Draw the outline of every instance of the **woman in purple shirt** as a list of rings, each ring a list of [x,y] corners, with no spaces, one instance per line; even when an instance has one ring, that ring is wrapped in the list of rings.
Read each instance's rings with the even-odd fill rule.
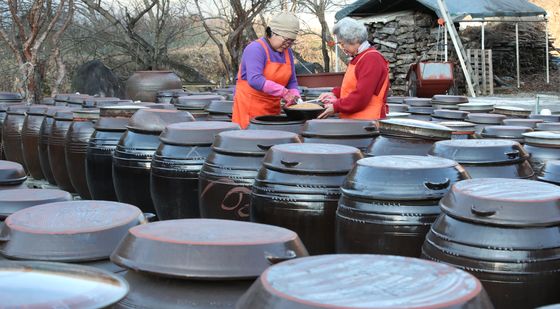
[[[266,36],[251,43],[244,50],[237,78],[236,90],[234,98],[233,116],[232,120],[237,123],[243,128],[247,127],[251,118],[258,116],[280,114],[280,99],[284,99],[288,105],[293,104],[300,96],[296,77],[292,51],[290,47],[295,41],[299,28],[299,22],[296,16],[290,13],[281,13],[273,18],[266,29]]]

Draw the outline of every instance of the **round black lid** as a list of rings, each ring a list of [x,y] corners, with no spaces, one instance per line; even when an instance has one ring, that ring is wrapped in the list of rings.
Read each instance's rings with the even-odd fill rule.
[[[497,114],[483,113],[471,113],[467,116],[466,120],[477,124],[494,124],[498,125],[502,123],[502,120],[508,118],[504,115]]]
[[[478,163],[482,164],[487,163],[503,163],[510,162],[512,163],[527,159],[529,155],[523,147],[518,142],[509,140],[497,139],[467,139],[463,140],[449,140],[436,142],[428,154],[449,159],[462,163]]]
[[[16,162],[6,161],[0,160],[0,185],[11,185],[23,183],[27,178],[25,171],[22,165]]]
[[[276,145],[270,148],[263,161],[263,165],[267,168],[302,172],[321,172],[346,173],[351,170],[356,161],[363,157],[359,149],[354,147],[343,145],[311,143],[307,144],[295,143],[287,144]]]
[[[430,98],[424,98],[410,97],[406,97],[408,98],[404,98],[403,103],[411,107],[430,107],[432,106],[432,102]]]
[[[528,117],[531,119],[540,119],[544,121],[545,122],[560,122],[560,115],[544,115],[536,114],[532,114]]]
[[[149,107],[133,104],[128,104],[126,105],[122,105],[104,106],[100,107],[100,117],[129,118],[133,116],[138,110],[147,108]]]
[[[210,102],[206,108],[206,111],[210,113],[223,114],[232,114],[233,108],[233,101],[219,100],[214,100]]]
[[[548,183],[530,180],[497,178],[482,178],[462,181],[454,184],[451,190],[440,202],[441,209],[448,215],[458,219],[486,225],[525,227],[550,226],[560,226],[560,190],[558,186]]]
[[[440,103],[452,105],[453,104],[467,103],[469,102],[468,97],[464,96],[450,95],[434,95],[431,100],[435,103]]]
[[[552,147],[555,148],[560,148],[560,132],[556,131],[538,131],[534,132],[522,133],[526,144],[541,145]]]
[[[164,130],[166,126],[173,123],[195,121],[194,117],[189,113],[185,111],[168,110],[160,109],[139,109],[130,119],[127,128],[133,130],[144,132],[160,133]]]
[[[21,101],[22,99],[21,95],[19,93],[9,92],[0,92],[0,101]]]
[[[387,103],[390,104],[404,104],[404,99],[407,97],[399,96],[391,96],[387,97]]]
[[[48,117],[54,117],[55,114],[60,111],[70,111],[71,109],[67,107],[61,106],[51,106],[53,107],[48,107],[45,113],[45,116]]]
[[[494,103],[489,103],[491,102],[486,103],[482,102],[474,102],[472,103],[466,103],[458,104],[459,110],[468,111],[483,111],[481,110],[488,111],[492,111],[494,107]]]
[[[358,161],[341,188],[345,195],[355,196],[369,199],[394,200],[440,199],[447,192],[453,183],[468,178],[468,176],[462,167],[455,161],[439,157],[404,155],[390,155],[365,158]]]
[[[409,137],[416,137],[430,139],[449,139],[453,131],[447,127],[435,123],[412,119],[396,118],[379,121],[380,125],[379,129],[381,134]]]
[[[349,254],[333,254],[299,258],[269,267],[240,301],[241,307],[247,298],[253,299],[260,297],[267,299],[276,299],[287,308],[460,308],[479,296],[484,289],[477,278],[465,271],[443,264],[415,258],[385,255]]]
[[[28,110],[29,110],[30,106],[26,105],[12,105],[7,107],[7,114],[16,115],[25,115]]]
[[[428,107],[410,106],[407,112],[413,114],[420,114],[429,115],[433,113],[434,109],[435,108],[430,106]]]
[[[363,120],[341,119],[313,119],[306,122],[302,130],[302,136],[326,136],[339,137],[343,136],[354,137],[370,137],[378,135],[377,127],[373,121]]]
[[[234,153],[245,154],[264,155],[272,146],[280,144],[293,143],[300,143],[301,141],[298,135],[291,132],[272,130],[240,130],[238,131],[228,131],[219,133],[216,137],[212,146],[213,150],[220,152],[236,154]]]
[[[45,115],[49,107],[50,106],[42,105],[30,105],[27,111],[28,116],[29,115]]]
[[[462,120],[466,118],[469,113],[470,112],[464,111],[454,110],[439,109],[435,110],[434,110],[432,115],[436,117],[444,118],[449,119],[458,119]]]
[[[128,118],[119,118],[107,117],[103,117],[98,119],[94,126],[95,131],[96,130],[107,131],[126,131],[126,127],[128,123]]]
[[[75,105],[79,105],[81,106],[87,98],[88,99],[92,97],[88,95],[69,95],[66,101],[69,104]]]
[[[534,131],[530,128],[525,126],[501,125],[494,125],[490,126],[487,126],[482,130],[481,135],[484,137],[507,138],[518,139],[522,139],[523,135],[522,134],[526,132],[530,132]]]
[[[216,135],[221,132],[225,131],[238,130],[240,129],[239,125],[235,123],[212,121],[203,121],[199,122],[184,122],[171,124],[166,127],[160,136],[160,140],[165,144],[182,145],[211,145],[213,142]]]
[[[476,129],[476,125],[472,123],[468,122],[460,121],[444,121],[438,123],[451,129],[455,132],[462,131],[467,132],[472,132],[474,133]]]
[[[72,200],[71,194],[65,191],[54,189],[13,189],[11,190],[4,190],[0,191],[0,216],[7,216],[22,209],[42,204]]]
[[[532,128],[536,128],[536,127],[538,123],[542,123],[545,121],[541,119],[519,119],[513,118],[515,119],[504,119],[503,122],[504,125],[518,126],[522,126]]]
[[[543,131],[560,131],[560,122],[549,122],[547,123],[538,123],[537,126],[536,130]]]
[[[204,109],[211,101],[218,100],[223,100],[224,98],[218,95],[191,95],[189,96],[185,96],[177,98],[176,106],[188,109]]]
[[[75,110],[70,109],[68,110],[59,110],[55,112],[54,117],[55,120],[69,121],[73,120],[73,113]]]

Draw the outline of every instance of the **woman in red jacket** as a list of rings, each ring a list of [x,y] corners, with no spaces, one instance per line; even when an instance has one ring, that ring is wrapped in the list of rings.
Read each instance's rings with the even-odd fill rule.
[[[389,72],[388,63],[381,53],[371,46],[367,39],[367,30],[363,24],[351,18],[344,18],[335,24],[333,32],[344,52],[352,58],[347,68],[341,87],[333,89],[333,93],[324,93],[318,98],[324,103],[326,108],[319,118],[326,118],[335,113],[339,113],[340,118],[370,120],[385,119],[387,111],[386,98],[389,87]]]

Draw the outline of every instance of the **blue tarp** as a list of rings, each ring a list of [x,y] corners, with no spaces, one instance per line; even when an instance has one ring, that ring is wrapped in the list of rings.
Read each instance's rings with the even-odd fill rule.
[[[546,15],[546,11],[538,6],[528,2],[527,0],[445,0],[451,16],[455,20],[459,20],[469,15],[475,18],[502,17],[521,17]],[[344,17],[356,15],[362,16],[373,15],[380,13],[409,9],[413,6],[415,2],[434,12],[439,16],[438,0],[358,0],[336,13],[335,17],[338,20]]]

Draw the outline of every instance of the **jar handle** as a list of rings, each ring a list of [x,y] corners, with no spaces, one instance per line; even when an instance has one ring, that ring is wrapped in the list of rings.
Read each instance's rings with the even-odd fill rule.
[[[257,147],[262,150],[265,150],[266,151],[272,147],[272,145],[265,145],[257,144]]]
[[[9,236],[0,236],[0,243],[9,241]]]
[[[377,131],[377,127],[375,126],[367,126],[363,128],[365,129],[363,130],[369,131],[367,132],[372,132]]]
[[[151,222],[155,222],[156,220],[156,215],[152,213],[148,213],[150,212],[146,213],[143,213],[143,215],[145,222],[149,223]]]
[[[281,160],[281,162],[284,166],[289,167],[294,167],[300,164],[300,162],[292,162]]]
[[[496,210],[487,210],[477,209],[475,205],[472,205],[471,208],[471,212],[476,215],[479,216],[484,217],[488,217],[494,215],[496,212]]]
[[[270,264],[272,265],[289,260],[293,259],[297,257],[296,253],[292,250],[287,250],[285,256],[278,256],[266,253],[265,252],[265,257]]]
[[[446,178],[445,179],[444,181],[440,183],[428,182],[424,182],[424,186],[430,190],[442,190],[448,188],[450,184],[450,179]]]
[[[519,158],[519,151],[517,150],[513,150],[515,151],[507,152],[504,154],[509,158],[507,159],[514,160],[516,159]]]

